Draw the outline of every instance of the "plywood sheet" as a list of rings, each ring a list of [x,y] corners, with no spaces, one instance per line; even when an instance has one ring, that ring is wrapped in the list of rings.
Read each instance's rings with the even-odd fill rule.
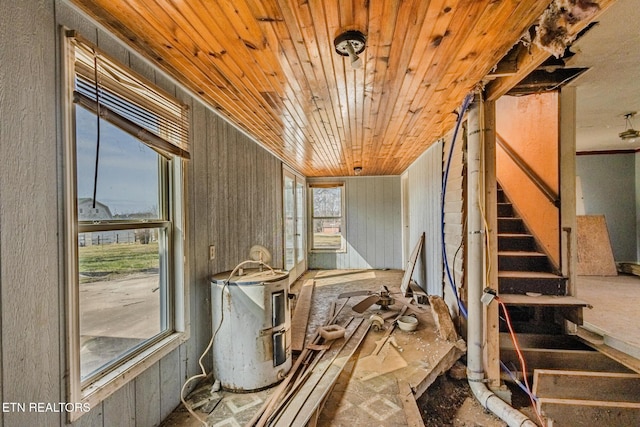
[[[617,276],[617,271],[612,250],[610,240],[604,215],[586,215],[577,217],[577,274],[589,276]]]

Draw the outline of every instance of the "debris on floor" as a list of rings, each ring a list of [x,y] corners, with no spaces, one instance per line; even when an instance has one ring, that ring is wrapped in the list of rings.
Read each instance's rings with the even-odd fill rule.
[[[234,394],[222,390],[206,396],[195,395],[192,399],[200,408],[210,425],[279,426],[331,426],[368,427],[372,425],[416,426],[422,425],[416,397],[423,395],[436,379],[448,371],[465,352],[464,340],[451,342],[439,337],[431,307],[418,305],[400,294],[401,271],[345,271],[335,270],[330,272],[308,272],[298,283],[313,279],[315,283],[307,330],[306,344],[283,381],[274,387],[255,393]],[[412,321],[406,331],[396,326],[399,318],[410,314]],[[194,419],[188,414],[182,413],[186,426]],[[372,328],[374,318],[377,328]],[[175,420],[173,415],[167,421]],[[371,303],[363,303],[368,298]]]

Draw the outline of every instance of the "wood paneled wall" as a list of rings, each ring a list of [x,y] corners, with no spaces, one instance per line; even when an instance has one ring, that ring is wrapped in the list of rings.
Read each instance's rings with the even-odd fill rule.
[[[413,277],[423,289],[432,295],[443,296],[443,280],[441,237],[441,216],[440,199],[442,180],[442,141],[437,141],[429,149],[410,166],[405,173],[407,181],[404,207],[409,213],[404,215],[408,222],[408,245],[405,245],[405,260],[409,257],[422,233],[425,232],[425,241],[423,250],[414,270]]]
[[[59,246],[56,235],[58,195],[56,162],[57,150],[55,56],[56,49],[54,12],[51,1],[41,0],[18,5],[11,2],[0,2],[0,32],[2,44],[0,51],[0,154],[0,256],[1,368],[0,399],[4,402],[60,402],[61,361],[60,355],[65,342],[59,338]],[[0,421],[5,425],[25,426],[45,426],[59,423],[60,414],[53,414],[0,412]]]
[[[43,0],[21,3],[20,8],[10,2],[0,3],[0,33],[2,37],[0,80],[0,153],[2,160],[0,171],[0,395],[2,402],[63,402],[67,400],[66,379],[65,271],[63,193],[64,165],[62,161],[62,107],[59,98],[61,52],[57,44],[60,24],[74,29],[112,56],[189,105],[191,110],[192,160],[187,163],[185,181],[187,185],[186,272],[189,294],[191,339],[110,396],[77,421],[75,426],[156,426],[179,404],[180,388],[187,377],[198,372],[197,360],[207,344],[211,333],[210,274],[228,270],[247,257],[252,244],[261,244],[272,250],[275,267],[282,267],[282,162],[222,119],[64,1]],[[66,426],[66,413],[4,413],[0,410],[0,426]],[[208,245],[216,245],[217,258],[209,262]],[[210,369],[211,363],[208,357],[204,362]]]
[[[319,179],[315,178],[306,180],[310,183],[326,181],[331,182],[345,181],[346,240],[347,250],[342,253],[326,253],[318,252],[309,254],[309,269],[350,269],[383,268],[402,269],[401,204],[400,176],[390,177],[356,177]]]
[[[464,154],[466,150],[464,137],[465,129],[461,126],[451,154],[451,159],[449,164],[448,179],[444,201],[444,221],[445,247],[451,278],[455,283],[459,297],[464,300],[464,270],[465,250],[464,241],[465,235],[466,201],[465,169]],[[453,313],[458,311],[456,299],[451,286],[450,279],[445,270],[444,277],[445,300]],[[442,162],[444,170],[447,164],[452,142],[452,132],[445,139]]]

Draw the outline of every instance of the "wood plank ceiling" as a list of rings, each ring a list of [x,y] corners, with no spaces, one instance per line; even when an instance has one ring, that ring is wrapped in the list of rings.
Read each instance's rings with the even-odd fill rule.
[[[233,0],[71,0],[250,134],[275,154],[307,176],[353,176],[353,167],[362,167],[362,175],[393,175],[402,173],[421,153],[452,127],[457,109],[465,95],[480,81],[541,14],[550,2],[535,0]],[[345,30],[359,30],[367,36],[362,68],[354,70],[349,60],[335,53],[334,38]]]

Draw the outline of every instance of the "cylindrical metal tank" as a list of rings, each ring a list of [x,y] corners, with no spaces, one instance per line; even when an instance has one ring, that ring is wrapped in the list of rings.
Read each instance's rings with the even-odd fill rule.
[[[230,272],[222,273],[213,276],[211,284],[212,304],[212,328],[216,334],[212,350],[214,375],[224,389],[232,391],[243,392],[258,390],[268,387],[280,381],[291,368],[290,326],[291,322],[288,295],[288,273],[279,271],[247,269],[239,275],[235,274],[228,280]]]

